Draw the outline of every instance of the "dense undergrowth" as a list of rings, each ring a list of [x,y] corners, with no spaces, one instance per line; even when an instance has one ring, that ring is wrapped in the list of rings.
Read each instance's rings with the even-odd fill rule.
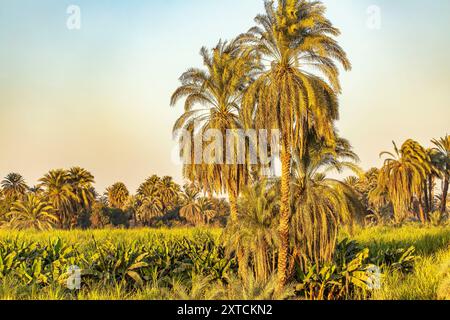
[[[402,228],[380,227],[357,230],[352,234],[343,234],[332,264],[322,266],[312,265],[305,271],[296,270],[292,283],[283,292],[275,294],[276,280],[273,276],[263,283],[250,274],[244,281],[237,275],[237,263],[235,257],[227,255],[220,242],[221,229],[132,230],[64,231],[43,232],[25,231],[0,231],[0,299],[87,299],[118,300],[189,299],[358,299],[450,299],[450,228],[406,226]],[[77,265],[81,270],[81,290],[71,290],[67,289],[68,268]]]

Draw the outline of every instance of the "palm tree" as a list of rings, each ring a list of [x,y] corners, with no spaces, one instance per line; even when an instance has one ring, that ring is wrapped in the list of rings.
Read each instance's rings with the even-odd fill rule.
[[[180,212],[180,217],[186,219],[186,221],[195,226],[202,226],[209,223],[211,219],[213,219],[217,212],[213,208],[213,204],[211,200],[202,196],[201,198],[192,198],[188,200],[190,202],[185,202],[184,206],[181,207]]]
[[[123,210],[125,210],[127,205],[130,198],[130,194],[125,184],[121,182],[118,182],[111,186],[112,187],[107,188],[106,192],[108,200],[109,205],[113,208]]]
[[[370,196],[378,186],[379,175],[380,171],[378,168],[373,168],[358,177],[350,177],[344,181],[352,190],[359,195],[360,201],[364,208],[366,215],[366,222],[378,224],[384,222],[386,217],[392,215],[391,205],[386,191],[383,193],[371,198]]]
[[[335,250],[339,228],[344,225],[352,226],[357,221],[362,222],[365,212],[358,196],[348,184],[335,179],[327,178],[327,173],[334,171],[341,174],[346,168],[362,176],[362,171],[356,164],[359,160],[358,156],[353,152],[350,144],[346,139],[338,138],[335,146],[328,146],[321,141],[315,141],[312,137],[308,142],[307,148],[304,156],[296,160],[297,164],[292,182],[292,207],[293,217],[291,225],[294,231],[291,236],[293,249],[293,261],[289,266],[293,268],[295,260],[299,267],[305,270],[311,263],[319,265],[332,261]]]
[[[74,214],[75,209],[73,206],[74,201],[78,201],[79,200],[69,180],[69,173],[65,170],[59,169],[57,170],[52,170],[39,180],[41,184],[38,186],[43,187],[46,200],[51,203],[55,210],[61,224],[63,228],[69,228]]]
[[[93,184],[95,183],[93,175],[88,171],[82,168],[78,167],[74,167],[68,170],[68,182],[72,187],[74,193],[77,197],[73,201],[72,207],[74,208],[71,225],[75,227],[78,223],[78,220],[83,211],[85,212],[91,209],[96,197],[96,193]]]
[[[424,203],[426,214],[428,215],[434,211],[435,205],[435,195],[436,179],[441,178],[442,174],[440,166],[442,165],[441,158],[442,160],[440,153],[436,151],[436,149],[430,148],[426,150],[430,164],[430,171],[424,183],[423,189],[424,193]]]
[[[242,96],[245,89],[252,80],[254,72],[259,69],[259,63],[251,53],[241,51],[235,40],[229,43],[220,41],[216,47],[210,52],[205,47],[200,50],[206,70],[196,69],[190,69],[183,74],[180,79],[182,84],[174,93],[171,100],[171,105],[175,105],[180,99],[185,98],[185,113],[179,118],[174,127],[174,132],[181,130],[190,134],[191,139],[202,142],[202,151],[208,144],[202,139],[209,130],[219,130],[224,141],[220,141],[223,149],[215,150],[214,158],[220,161],[204,161],[203,154],[201,161],[196,161],[197,157],[194,150],[188,155],[190,159],[185,159],[186,163],[183,170],[185,178],[198,184],[204,192],[217,194],[228,193],[231,210],[231,219],[235,221],[238,217],[237,206],[237,201],[241,188],[247,183],[249,175],[247,165],[237,162],[235,149],[229,158],[236,160],[231,163],[224,160],[227,143],[226,139],[227,131],[243,129],[239,113]],[[185,145],[186,141],[180,138],[180,143]]]
[[[58,217],[54,213],[54,209],[51,204],[41,199],[37,196],[30,193],[24,200],[15,202],[12,206],[11,210],[8,215],[9,215],[11,219],[10,224],[13,228],[21,230],[26,229],[34,229],[42,231],[45,230],[51,230],[58,222]]]
[[[139,203],[137,211],[138,216],[140,221],[144,222],[146,224],[150,224],[154,218],[162,217],[164,214],[164,206],[160,198],[156,195],[149,195],[139,199]]]
[[[447,135],[443,138],[439,139],[435,139],[431,142],[435,145],[435,151],[439,160],[437,161],[438,165],[437,166],[443,177],[442,189],[441,204],[441,211],[444,215],[447,209],[447,199],[449,190],[450,176],[450,135]]]
[[[161,201],[163,206],[163,211],[165,214],[174,209],[177,205],[179,198],[179,194],[182,188],[178,184],[174,182],[172,177],[166,176],[160,179],[158,184],[156,185],[159,195]]]
[[[1,188],[2,186],[4,196],[11,201],[15,201],[22,197],[26,194],[28,187],[24,179],[20,174],[16,173],[9,173],[4,179],[1,183]]]
[[[278,243],[278,235],[276,227],[279,208],[279,194],[274,184],[266,180],[248,186],[243,189],[239,204],[240,215],[238,221],[230,223],[224,232],[224,240],[228,253],[236,253],[238,260],[240,277],[241,276],[245,282],[250,274],[254,274],[258,281],[267,281],[276,267],[276,257],[275,250]]]
[[[186,184],[183,188],[183,192],[181,196],[182,205],[180,209],[180,216],[190,223],[194,225],[200,225],[209,224],[210,220],[214,218],[217,213],[216,208],[214,208],[214,201],[205,197],[201,197],[201,190],[199,186],[195,183]]]
[[[28,191],[33,194],[37,196],[39,196],[43,194],[44,193],[44,189],[40,186],[38,185],[34,185],[36,186],[29,187]]]
[[[253,122],[256,129],[278,129],[281,134],[281,153],[282,173],[281,180],[280,241],[278,267],[279,283],[280,291],[287,281],[287,270],[291,213],[290,199],[292,195],[290,191],[292,155],[298,147],[300,159],[304,154],[308,136],[311,132],[328,145],[333,145],[335,139],[333,123],[338,117],[338,106],[337,95],[340,91],[339,72],[336,61],[342,64],[345,70],[350,70],[351,66],[343,50],[334,38],[340,33],[325,16],[325,6],[318,1],[292,0],[278,0],[276,7],[273,1],[266,1],[265,14],[257,16],[255,20],[258,25],[240,37],[240,41],[254,48],[267,64],[266,69],[248,89],[243,102],[243,111],[247,123]]]
[[[68,170],[68,181],[72,186],[74,192],[79,200],[78,206],[84,209],[89,209],[93,203],[95,199],[95,191],[93,185],[95,183],[94,176],[90,172],[85,169],[78,167],[74,167]]]
[[[386,159],[383,167],[380,172],[377,188],[371,192],[371,198],[376,198],[383,194],[387,194],[394,207],[394,218],[396,223],[401,223],[406,219],[414,197],[420,201],[420,217],[423,223],[427,220],[423,210],[422,196],[424,183],[431,172],[431,165],[429,157],[426,151],[418,142],[411,140],[407,140],[399,150],[394,141],[394,147],[395,153],[383,152],[380,156],[387,155],[391,157]]]

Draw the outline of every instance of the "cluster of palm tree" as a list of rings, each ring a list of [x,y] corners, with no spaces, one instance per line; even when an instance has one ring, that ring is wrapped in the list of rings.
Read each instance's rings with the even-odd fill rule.
[[[81,215],[90,209],[96,197],[96,194],[93,186],[94,180],[93,175],[86,170],[78,167],[75,167],[68,170],[52,170],[39,180],[39,185],[32,187],[28,187],[24,179],[20,174],[14,173],[8,174],[1,183],[2,220],[13,227],[22,229],[29,227],[36,227],[39,229],[48,229],[53,227],[68,228],[72,228],[76,226]]]
[[[307,205],[309,196],[314,197],[311,190],[325,181],[310,182],[318,177],[307,175],[301,163],[313,153],[309,145],[316,144],[332,150],[330,157],[334,156],[338,139],[334,124],[339,115],[338,96],[340,89],[338,63],[347,71],[352,67],[344,52],[335,39],[340,33],[325,16],[326,7],[320,1],[290,0],[265,1],[265,13],[255,17],[256,26],[229,43],[221,41],[210,53],[205,47],[201,51],[206,70],[190,69],[180,77],[183,86],[176,90],[172,98],[172,105],[185,96],[185,112],[175,125],[175,129],[182,129],[201,135],[208,129],[222,130],[224,137],[227,130],[238,128],[248,128],[264,130],[279,130],[281,134],[281,156],[282,172],[280,182],[280,195],[278,219],[278,247],[277,254],[278,286],[281,291],[289,278],[289,261],[297,241],[290,245],[294,233],[293,222],[293,211],[294,201],[303,205],[302,211],[314,210],[310,214],[315,218],[333,210]],[[242,188],[250,180],[251,165],[237,165],[199,164],[192,159],[184,168],[185,177],[199,184],[204,192],[228,192],[233,221],[238,222],[240,213],[237,204]],[[313,222],[310,227],[320,230],[326,224],[335,223],[339,220],[332,217],[328,217]],[[293,197],[292,184],[298,178],[302,192]],[[317,235],[316,230],[301,235]],[[339,197],[346,193],[341,189]],[[197,130],[198,122],[202,127]]]
[[[185,224],[193,226],[210,225],[213,221],[222,226],[222,222],[229,214],[229,204],[223,199],[205,196],[197,185],[192,183],[186,184],[183,188],[167,176],[162,178],[154,175],[143,182],[139,187],[135,195],[131,194],[125,184],[121,182],[116,183],[109,187],[103,195],[98,194],[94,188],[94,176],[85,169],[76,167],[69,170],[52,170],[39,180],[39,185],[29,188],[21,174],[11,173],[1,182],[0,195],[0,225],[11,228],[24,229],[32,228],[42,230],[57,228],[63,229],[116,227],[121,226],[128,227],[133,226],[137,227],[154,226],[160,221],[170,226],[169,222],[181,225]]]
[[[255,17],[256,26],[229,42],[220,41],[212,50],[201,48],[204,69],[191,68],[180,77],[181,85],[172,95],[171,106],[184,99],[184,113],[175,124],[173,133],[188,132],[191,139],[198,141],[211,129],[220,131],[223,138],[233,129],[278,130],[281,134],[280,145],[281,177],[267,180],[261,173],[262,167],[249,162],[242,164],[198,163],[195,152],[181,154],[185,162],[183,172],[185,177],[197,184],[205,194],[228,194],[231,214],[225,241],[238,258],[242,277],[251,270],[259,280],[266,280],[272,272],[278,272],[278,290],[282,290],[296,267],[304,267],[311,262],[324,263],[332,259],[340,226],[363,221],[368,212],[374,216],[391,211],[395,221],[403,221],[414,200],[418,201],[423,223],[435,206],[435,181],[441,177],[444,184],[440,210],[445,213],[448,188],[448,137],[434,143],[437,147],[427,151],[412,141],[406,143],[393,159],[388,159],[381,170],[375,169],[365,173],[357,166],[358,158],[352,150],[350,143],[338,135],[335,124],[339,117],[340,67],[347,71],[352,67],[344,51],[335,39],[340,33],[325,16],[326,7],[319,1],[293,0],[265,1],[265,13]],[[332,170],[340,172],[346,169],[354,171],[356,176],[343,181],[328,178],[327,174]],[[185,144],[184,135],[179,137],[181,146]],[[214,150],[220,154],[229,150]],[[220,145],[225,146],[227,141],[221,141]]]
[[[351,177],[347,181],[360,195],[367,211],[371,212],[369,218],[378,222],[388,219],[392,219],[399,224],[406,220],[415,218],[426,224],[433,215],[445,216],[448,210],[447,201],[449,188],[450,150],[450,135],[441,138],[432,140],[432,148],[426,149],[414,140],[407,140],[399,149],[394,142],[394,152],[383,152],[380,156],[387,156],[384,165],[380,170],[375,168],[360,177]]]
[[[151,176],[141,184],[135,195],[131,194],[124,183],[117,183],[108,188],[102,197],[93,188],[94,178],[88,171],[78,168],[51,171],[42,178],[38,186],[29,188],[19,174],[9,174],[2,183],[0,198],[0,223],[10,227],[47,229],[52,227],[69,228],[79,227],[84,217],[88,216],[92,228],[113,225],[156,226],[169,218],[192,225],[209,225],[213,220],[229,216],[223,240],[229,253],[237,255],[240,277],[267,283],[277,273],[277,291],[281,293],[297,269],[307,269],[310,264],[322,265],[333,259],[340,226],[390,219],[400,224],[413,215],[425,224],[437,209],[442,216],[447,213],[450,171],[450,136],[432,141],[434,148],[426,149],[413,140],[407,140],[400,149],[395,145],[395,153],[382,153],[389,157],[382,168],[364,172],[357,164],[359,160],[350,143],[338,134],[335,124],[339,117],[339,69],[350,70],[351,64],[336,39],[340,32],[325,16],[326,7],[319,1],[295,0],[265,1],[265,12],[255,18],[256,26],[229,42],[221,41],[211,50],[201,48],[204,69],[192,68],[181,75],[181,85],[172,95],[171,106],[184,99],[184,112],[174,125],[174,133],[189,132],[191,140],[202,141],[201,150],[208,149],[209,139],[202,139],[211,130],[219,130],[225,139],[231,130],[277,130],[281,133],[280,145],[281,176],[266,177],[264,164],[255,165],[246,152],[244,161],[197,162],[195,149],[181,154],[186,163],[182,170],[188,183],[183,188],[168,177]],[[342,173],[350,169],[355,175],[342,181],[329,177],[330,172]],[[214,156],[227,154],[224,140]],[[228,203],[219,197],[228,195]],[[238,158],[236,151],[228,157]],[[184,136],[179,136],[181,143],[185,143]]]

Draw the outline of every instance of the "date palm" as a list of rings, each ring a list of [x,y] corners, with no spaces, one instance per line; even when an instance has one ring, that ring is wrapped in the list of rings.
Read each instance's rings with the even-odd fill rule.
[[[154,194],[155,195],[149,195],[143,198],[138,199],[140,203],[139,205],[138,212],[139,220],[146,224],[150,224],[153,219],[164,216],[164,206],[162,200],[158,196]]]
[[[178,203],[179,199],[179,195],[181,190],[181,188],[178,184],[174,182],[172,177],[166,176],[160,179],[156,187],[158,191],[159,197],[163,206],[163,211],[165,214],[174,209]]]
[[[209,223],[210,220],[215,216],[216,212],[213,208],[213,204],[211,200],[203,197],[200,197],[201,193],[200,189],[196,184],[192,184],[184,187],[183,204],[180,210],[180,216],[190,223],[196,226],[201,226]]]
[[[146,224],[150,222],[154,218],[162,216],[164,213],[164,204],[161,198],[161,178],[155,175],[153,175],[147,179],[140,185],[137,191],[135,207],[135,211],[137,215],[137,219]]]
[[[45,230],[51,230],[58,222],[58,218],[54,213],[54,209],[51,204],[32,194],[30,194],[24,199],[16,202],[12,205],[11,210],[8,215],[11,218],[10,223],[11,227],[19,230],[28,229],[34,229],[42,231]]]
[[[344,182],[351,187],[358,195],[367,215],[365,218],[366,222],[378,224],[384,222],[386,218],[392,214],[391,206],[387,192],[382,193],[374,198],[369,197],[378,186],[379,175],[380,171],[378,168],[373,168],[358,177],[351,177]]]
[[[265,70],[248,89],[243,102],[243,112],[247,123],[253,122],[256,129],[278,129],[281,133],[281,161],[282,165],[281,188],[281,216],[279,228],[280,236],[279,258],[278,263],[279,287],[280,291],[287,281],[287,270],[291,213],[290,198],[291,200],[290,185],[292,174],[292,154],[296,152],[301,159],[306,149],[307,137],[311,132],[329,145],[333,144],[335,139],[333,123],[338,117],[338,106],[337,95],[340,91],[338,62],[346,69],[350,71],[351,65],[345,53],[334,38],[340,33],[325,16],[325,7],[320,1],[290,0],[278,0],[276,4],[272,1],[265,1],[265,14],[258,15],[255,20],[258,25],[239,37],[241,42],[255,49],[266,63]]]
[[[193,147],[189,155],[183,170],[185,178],[197,183],[204,192],[221,194],[228,193],[231,209],[231,219],[235,221],[238,215],[237,208],[237,199],[241,189],[248,180],[248,170],[246,164],[239,163],[225,164],[225,157],[227,144],[225,140],[228,130],[237,130],[243,128],[239,114],[241,100],[243,92],[251,81],[255,72],[259,69],[259,65],[253,54],[241,51],[235,40],[229,43],[221,41],[212,51],[202,48],[201,53],[206,70],[198,69],[190,69],[183,74],[180,79],[182,84],[174,93],[171,100],[171,105],[175,105],[180,99],[185,98],[185,113],[179,118],[174,127],[174,133],[183,130],[189,134],[191,139],[195,139],[202,142],[202,150],[206,150],[208,143],[202,139],[210,130],[217,130],[221,133],[223,141],[219,141],[223,149],[215,150],[215,156],[219,156],[219,161],[204,161],[203,156],[198,162]],[[181,145],[185,145],[186,141],[182,142],[180,138]],[[231,157],[236,157],[235,150]]]
[[[223,240],[229,253],[235,253],[238,259],[239,267],[239,273],[243,280],[247,281],[250,275],[254,274],[258,281],[267,281],[276,269],[275,251],[278,244],[278,236],[277,229],[279,205],[279,193],[275,185],[267,180],[263,180],[243,189],[239,204],[240,215],[238,221],[229,223],[223,235]]]
[[[363,171],[356,165],[360,158],[352,151],[350,143],[345,139],[338,137],[334,146],[328,146],[321,141],[317,141],[311,138],[307,146],[306,152],[302,158],[297,159],[292,182],[292,208],[293,216],[291,224],[294,231],[291,235],[291,240],[293,248],[292,260],[290,267],[294,267],[294,260],[303,271],[311,264],[322,265],[332,260],[336,245],[339,228],[344,225],[352,226],[357,221],[362,222],[365,213],[357,193],[353,191],[352,187],[341,181],[327,177],[328,173],[334,171],[341,174],[346,168],[361,176]]]
[[[424,183],[431,172],[431,165],[428,153],[418,142],[411,140],[407,140],[399,150],[394,142],[394,153],[384,152],[380,156],[386,155],[391,158],[386,159],[383,167],[380,171],[377,189],[372,191],[371,198],[376,198],[383,194],[387,194],[394,208],[394,219],[396,223],[401,223],[406,219],[414,197],[421,200]],[[422,203],[420,210],[421,221],[425,221]]]
[[[74,192],[79,200],[77,205],[82,208],[86,209],[90,208],[93,203],[95,199],[95,191],[93,185],[95,183],[94,176],[90,172],[85,169],[78,167],[74,167],[68,170],[68,180],[72,187]]]
[[[28,187],[24,179],[20,174],[16,173],[9,173],[4,179],[1,183],[1,188],[2,186],[4,196],[10,200],[14,201],[22,197],[27,193]]]
[[[121,182],[118,182],[111,186],[112,187],[107,188],[106,192],[108,200],[109,205],[113,208],[123,210],[125,210],[127,205],[130,198],[130,194],[125,184]]]
[[[44,177],[39,180],[40,184],[39,186],[43,188],[45,197],[48,202],[51,203],[55,210],[61,224],[63,228],[69,228],[74,214],[75,209],[73,203],[79,200],[69,180],[69,173],[65,170],[60,169],[56,170],[53,170],[47,173]]]
[[[450,176],[450,135],[446,135],[444,138],[438,139],[434,139],[432,142],[435,147],[434,149],[436,153],[437,159],[437,167],[441,173],[443,178],[442,183],[441,209],[441,211],[444,215],[447,209],[447,199],[449,190]]]

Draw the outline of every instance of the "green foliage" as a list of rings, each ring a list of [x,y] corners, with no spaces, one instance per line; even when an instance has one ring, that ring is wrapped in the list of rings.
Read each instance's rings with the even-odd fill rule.
[[[437,299],[438,295],[444,300],[447,290],[450,234],[449,229],[405,227],[401,229],[391,228],[375,228],[356,231],[355,240],[343,239],[337,246],[333,262],[325,265],[313,265],[304,273],[298,272],[296,279],[298,283],[288,284],[283,292],[275,292],[277,277],[272,275],[266,280],[258,279],[252,269],[248,270],[246,279],[242,279],[237,272],[238,266],[234,256],[228,257],[221,243],[221,230],[178,229],[174,230],[119,230],[34,232],[0,231],[0,299],[103,299],[112,300],[135,299],[236,299],[244,300],[269,299],[397,299],[414,298]],[[80,291],[69,291],[66,286],[68,268],[75,265],[82,269],[82,286]],[[380,290],[371,291],[367,286],[370,268],[374,265],[379,266],[382,273]],[[416,246],[418,250],[407,249],[412,245]]]
[[[120,283],[125,286],[142,286],[152,280],[155,275],[160,279],[170,279],[174,278],[185,279],[194,274],[209,277],[213,280],[224,280],[235,266],[234,260],[226,256],[224,248],[217,244],[212,236],[206,233],[198,232],[189,237],[182,236],[166,237],[162,235],[153,234],[148,238],[139,240],[123,241],[116,238],[86,239],[82,247],[67,244],[61,237],[49,242],[33,241],[8,237],[0,242],[0,278],[13,277],[26,284],[32,283],[47,286],[55,283],[63,284],[66,279],[69,266],[79,266],[82,270],[84,283],[88,285],[100,282],[106,285]]]

